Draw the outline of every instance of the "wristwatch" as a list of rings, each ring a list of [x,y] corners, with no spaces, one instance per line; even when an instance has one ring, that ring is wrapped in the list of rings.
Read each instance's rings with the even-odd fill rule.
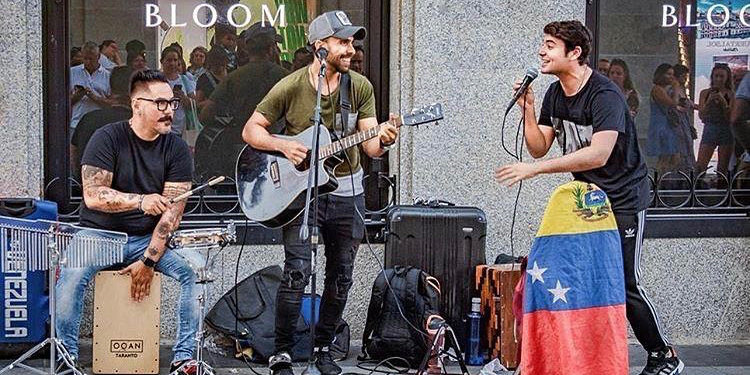
[[[154,268],[157,262],[149,258],[144,255],[143,255],[138,259],[144,263],[144,265],[150,268]]]

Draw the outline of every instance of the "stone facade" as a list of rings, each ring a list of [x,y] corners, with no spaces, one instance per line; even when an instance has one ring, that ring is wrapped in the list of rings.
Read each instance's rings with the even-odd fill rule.
[[[438,125],[405,130],[397,151],[392,153],[392,171],[399,175],[399,199],[409,203],[414,197],[436,197],[464,205],[473,205],[484,209],[488,216],[487,259],[491,261],[498,253],[511,253],[509,229],[517,190],[498,186],[492,178],[493,169],[513,161],[502,151],[501,122],[503,111],[511,92],[511,83],[522,76],[528,66],[538,66],[537,52],[543,25],[553,19],[584,19],[584,0],[540,1],[529,7],[528,2],[478,0],[462,2],[446,1],[404,0],[391,2],[391,111],[395,112],[432,102],[443,102],[446,119]],[[736,343],[750,340],[749,292],[750,260],[746,253],[750,242],[747,238],[646,240],[642,264],[645,284],[658,309],[668,335],[675,343]],[[0,0],[4,16],[0,22],[0,49],[5,57],[0,66],[6,74],[0,85],[3,95],[0,99],[0,141],[5,145],[0,151],[0,196],[40,196],[42,177],[42,121],[41,2],[37,0]],[[568,180],[568,175],[539,177],[524,184],[518,204],[512,250],[517,254],[527,253],[549,195],[556,186]],[[280,246],[237,246],[225,249],[218,262],[223,270],[219,279],[212,285],[211,303],[234,284],[236,260],[241,250],[239,279],[267,265],[280,263],[284,253]],[[382,246],[361,246],[356,266],[355,280],[345,317],[352,328],[352,339],[360,339],[372,282],[379,268],[375,258],[382,259]],[[165,340],[173,338],[175,327],[176,284],[169,279],[163,284],[162,334]],[[512,147],[519,115],[513,110],[504,133],[506,144]],[[551,78],[543,76],[535,82],[538,104]],[[89,322],[82,327],[82,336],[90,335],[91,327]],[[319,272],[324,269],[322,254]]]

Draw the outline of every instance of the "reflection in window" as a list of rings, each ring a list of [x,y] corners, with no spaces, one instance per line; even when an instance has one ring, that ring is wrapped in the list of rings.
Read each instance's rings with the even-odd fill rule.
[[[601,0],[599,10],[598,60],[595,65],[618,86],[626,98],[631,114],[635,119],[641,148],[645,153],[658,198],[654,205],[664,207],[737,205],[738,197],[747,196],[747,169],[750,165],[749,144],[739,142],[736,129],[731,124],[733,108],[743,101],[750,102],[750,78],[743,80],[748,69],[750,50],[750,29],[740,18],[740,11],[750,0],[671,0],[656,2],[649,0],[618,1],[614,0]],[[746,119],[750,121],[750,110]]]
[[[230,179],[207,194],[236,194],[233,180],[236,158],[244,144],[241,138],[242,128],[258,104],[275,83],[292,71],[304,67],[312,61],[312,56],[305,47],[307,23],[320,13],[335,9],[345,10],[353,23],[363,25],[365,20],[364,1],[304,0],[164,0],[152,1],[112,0],[71,0],[69,11],[70,79],[69,98],[72,110],[69,122],[72,194],[80,197],[80,159],[94,131],[109,123],[131,118],[128,81],[132,72],[143,69],[159,69],[165,73],[180,104],[174,115],[172,130],[182,136],[191,147],[197,182],[205,181],[213,176],[224,175]],[[364,68],[364,45],[359,44],[351,66],[360,73]],[[277,133],[283,131],[283,122],[270,129]],[[231,209],[237,202],[228,200],[225,205]]]

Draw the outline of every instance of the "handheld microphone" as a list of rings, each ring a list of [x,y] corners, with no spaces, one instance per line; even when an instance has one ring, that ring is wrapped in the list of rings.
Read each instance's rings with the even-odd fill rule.
[[[325,47],[321,47],[316,50],[315,54],[317,57],[321,62],[325,62],[327,57],[328,53],[327,49]]]
[[[528,68],[525,75],[519,88],[515,93],[512,99],[508,105],[506,109],[506,113],[511,109],[516,102],[525,92],[532,82],[538,75],[538,70],[535,68]]]

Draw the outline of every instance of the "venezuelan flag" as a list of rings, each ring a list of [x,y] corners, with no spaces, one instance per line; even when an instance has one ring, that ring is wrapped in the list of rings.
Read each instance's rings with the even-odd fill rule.
[[[628,375],[627,323],[625,309],[624,275],[620,240],[615,219],[605,193],[593,184],[574,181],[557,188],[550,199],[530,254],[524,282],[521,369],[522,375]]]

